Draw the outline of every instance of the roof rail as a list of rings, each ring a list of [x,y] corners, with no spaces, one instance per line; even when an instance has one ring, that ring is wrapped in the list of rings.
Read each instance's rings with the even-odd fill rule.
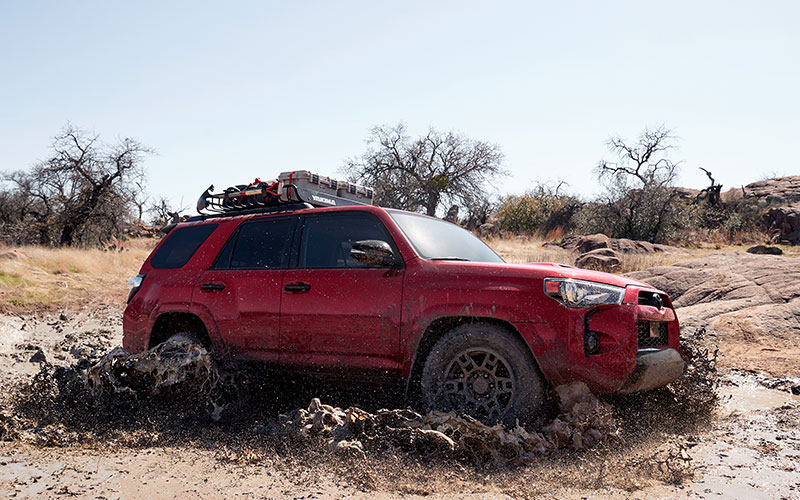
[[[197,210],[200,215],[189,219],[194,220],[204,219],[210,216],[216,216],[297,210],[303,208],[370,205],[363,202],[334,195],[329,193],[278,181],[267,183],[257,178],[254,182],[248,185],[241,185],[230,187],[219,193],[213,193],[214,188],[213,184],[199,197],[197,204]]]

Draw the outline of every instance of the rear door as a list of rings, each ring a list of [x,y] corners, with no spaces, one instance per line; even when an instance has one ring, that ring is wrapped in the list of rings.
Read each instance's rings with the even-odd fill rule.
[[[206,271],[193,295],[193,303],[203,305],[214,318],[225,346],[231,348],[235,354],[248,358],[266,361],[277,361],[279,345],[279,327],[283,277],[288,264],[292,240],[298,218],[294,216],[279,216],[245,221],[233,232],[210,269]]]
[[[375,215],[365,212],[344,212],[305,216],[302,223],[301,238],[296,257],[296,267],[285,271],[281,310],[280,359],[282,363],[320,367],[364,368],[396,371],[398,358],[404,269],[401,265],[392,267],[371,267],[357,263],[350,256],[350,248],[356,240],[383,240],[391,245],[400,264],[402,261],[393,241],[380,220]]]

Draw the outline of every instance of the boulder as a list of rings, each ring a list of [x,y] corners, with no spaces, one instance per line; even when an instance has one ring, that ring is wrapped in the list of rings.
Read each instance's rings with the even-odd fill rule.
[[[558,246],[567,250],[577,252],[581,254],[600,248],[609,248],[619,253],[626,254],[643,254],[660,252],[679,253],[686,253],[685,249],[671,246],[621,238],[610,238],[603,234],[593,234],[595,235],[577,236],[570,236],[564,237]]]
[[[611,272],[620,266],[621,260],[617,252],[609,248],[596,248],[596,249],[583,253],[576,259],[575,264],[576,267],[607,272]]]
[[[599,249],[607,249],[611,248],[610,238],[603,234],[595,234],[581,237],[577,245],[577,251],[582,254]]]
[[[782,255],[783,253],[782,249],[778,247],[762,245],[756,245],[751,247],[746,250],[747,252],[752,254],[769,255]]]

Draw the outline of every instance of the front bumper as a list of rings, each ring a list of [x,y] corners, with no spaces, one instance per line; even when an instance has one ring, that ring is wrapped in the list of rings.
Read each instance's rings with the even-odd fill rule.
[[[677,350],[672,348],[665,349],[642,349],[637,352],[636,368],[618,392],[622,394],[627,394],[640,391],[644,391],[663,386],[677,379],[684,373],[685,363]]]

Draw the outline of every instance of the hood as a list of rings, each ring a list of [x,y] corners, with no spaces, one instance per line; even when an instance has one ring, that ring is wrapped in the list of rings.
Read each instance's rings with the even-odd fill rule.
[[[654,287],[644,282],[624,276],[609,273],[578,268],[561,264],[551,263],[532,263],[523,265],[529,268],[534,268],[557,277],[573,278],[624,287],[632,285],[650,288]]]
[[[603,272],[583,269],[556,263],[529,263],[525,264],[495,263],[490,264],[459,262],[446,264],[461,266],[465,268],[474,266],[485,269],[490,268],[496,273],[508,273],[539,278],[554,277],[571,278],[597,282],[623,287],[633,285],[657,290],[647,283],[624,276]]]
[[[461,273],[467,273],[482,276],[490,275],[496,277],[501,276],[542,279],[549,277],[560,278],[571,278],[607,284],[622,287],[632,285],[657,290],[656,288],[644,282],[624,276],[603,272],[583,269],[556,263],[529,263],[525,264],[505,263],[491,263],[452,261],[429,262],[419,259],[427,265],[432,265],[440,269],[447,269]]]

